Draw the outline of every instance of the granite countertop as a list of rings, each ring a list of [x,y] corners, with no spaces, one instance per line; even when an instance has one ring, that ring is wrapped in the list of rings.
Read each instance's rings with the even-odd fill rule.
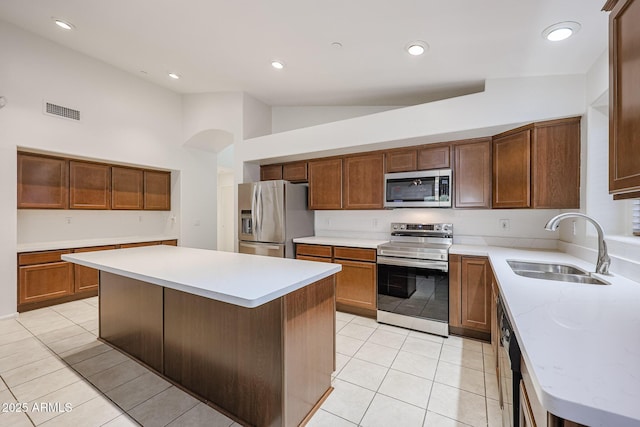
[[[450,254],[488,256],[525,361],[530,372],[536,394],[546,410],[565,419],[591,426],[639,426],[640,420],[640,376],[636,374],[640,353],[640,284],[615,274],[609,276],[595,275],[611,285],[580,284],[529,278],[516,275],[506,261],[513,259],[538,262],[550,262],[571,265],[587,271],[594,271],[594,264],[561,252],[484,246],[452,245]]]
[[[159,245],[152,246],[63,255],[63,260],[123,276],[201,296],[249,308],[253,308],[295,291],[321,279],[328,277],[340,271],[342,267],[338,264],[297,260],[210,250]]]
[[[351,247],[375,249],[381,244],[388,243],[388,240],[380,240],[356,238],[338,237],[311,236],[309,237],[294,238],[293,242],[297,243],[310,244],[325,245],[336,246]]]

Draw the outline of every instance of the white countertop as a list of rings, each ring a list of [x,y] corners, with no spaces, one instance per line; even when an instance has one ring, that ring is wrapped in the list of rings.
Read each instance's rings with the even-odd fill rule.
[[[516,275],[505,261],[512,259],[547,262],[556,262],[575,266],[587,271],[594,271],[594,264],[561,252],[459,245],[453,245],[450,254],[488,256],[526,363],[530,371],[537,396],[548,411],[563,418],[591,426],[640,426],[640,376],[637,371],[640,360],[640,284],[616,275],[599,277],[611,284],[607,286],[569,283],[529,278]]]
[[[130,237],[100,238],[95,239],[73,240],[65,241],[45,242],[23,243],[17,245],[17,253],[52,250],[69,249],[85,247],[90,247],[121,244],[171,240],[178,240],[177,236],[134,236]]]
[[[63,255],[64,260],[112,273],[248,308],[252,308],[273,300],[340,271],[342,266],[335,264],[199,249],[159,245],[153,246]]]
[[[389,242],[386,240],[379,240],[355,238],[335,237],[309,236],[311,237],[294,238],[293,242],[297,243],[310,244],[325,245],[349,247],[376,249],[378,245]]]

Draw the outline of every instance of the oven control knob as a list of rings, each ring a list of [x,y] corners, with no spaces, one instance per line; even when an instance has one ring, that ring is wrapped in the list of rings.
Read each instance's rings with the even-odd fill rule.
[[[439,231],[441,230],[441,226],[439,225],[435,225],[434,228],[435,231]]]
[[[398,225],[396,224],[394,224],[393,227],[394,230],[397,230],[398,229]]]
[[[400,229],[403,230],[407,227],[405,226],[407,225],[403,224],[401,226],[400,224]]]

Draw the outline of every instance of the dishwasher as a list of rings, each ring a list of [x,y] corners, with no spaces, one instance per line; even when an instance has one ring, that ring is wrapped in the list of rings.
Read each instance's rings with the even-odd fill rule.
[[[520,409],[520,381],[522,377],[521,372],[521,352],[517,340],[505,309],[503,301],[499,297],[497,307],[497,320],[500,330],[500,339],[498,343],[498,360],[499,366],[498,370],[499,374],[500,405],[502,414],[502,423],[503,427],[519,427],[520,421],[519,411]]]

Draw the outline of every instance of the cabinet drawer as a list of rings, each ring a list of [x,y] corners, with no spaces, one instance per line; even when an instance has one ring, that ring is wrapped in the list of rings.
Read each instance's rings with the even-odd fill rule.
[[[375,262],[376,260],[376,250],[374,249],[355,248],[347,247],[334,247],[334,257],[341,259],[346,259],[362,261]]]
[[[154,241],[152,242],[141,242],[135,243],[121,244],[119,247],[123,249],[126,248],[141,247],[148,246],[161,245],[163,241]]]
[[[332,258],[332,246],[319,245],[297,244],[296,247],[296,255],[305,255],[319,257]]]
[[[319,257],[304,255],[298,255],[297,254],[296,259],[300,260],[304,260],[318,262],[332,262],[331,258]]]
[[[71,295],[73,293],[72,280],[72,264],[67,262],[55,262],[51,263],[25,266],[19,268],[19,304],[35,302]]]
[[[57,250],[53,251],[34,252],[28,253],[22,253],[18,255],[18,265],[21,266],[57,262],[61,262],[61,255],[71,253],[71,250]]]

